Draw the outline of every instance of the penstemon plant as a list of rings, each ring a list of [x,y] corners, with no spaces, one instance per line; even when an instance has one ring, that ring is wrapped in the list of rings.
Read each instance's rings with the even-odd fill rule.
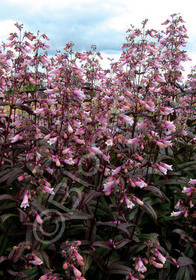
[[[104,70],[101,66],[101,54],[96,52],[96,46],[92,46],[89,52],[73,52],[73,42],[68,43],[62,52],[58,50],[54,57],[49,57],[46,50],[50,46],[45,42],[50,39],[44,34],[24,32],[22,25],[16,24],[19,33],[12,33],[8,39],[9,43],[2,43],[0,54],[0,213],[0,275],[2,279],[79,279],[129,279],[133,280],[150,279],[172,280],[195,279],[195,223],[196,213],[194,209],[196,178],[195,170],[196,162],[195,144],[196,140],[195,120],[195,68],[193,68],[184,84],[182,74],[184,69],[182,64],[189,59],[185,50],[187,38],[187,33],[182,16],[175,14],[163,23],[165,31],[147,30],[147,19],[142,24],[141,30],[132,26],[128,31],[119,61],[111,64],[111,70]]]

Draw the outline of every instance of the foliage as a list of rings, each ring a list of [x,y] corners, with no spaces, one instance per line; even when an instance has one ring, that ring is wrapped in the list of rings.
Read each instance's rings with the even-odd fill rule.
[[[3,43],[0,52],[0,228],[0,279],[109,279],[124,279],[139,280],[143,279],[178,280],[194,278],[196,241],[195,230],[196,213],[194,209],[196,177],[195,173],[196,161],[195,144],[196,138],[195,119],[196,68],[192,69],[185,84],[181,86],[183,68],[182,63],[188,60],[185,49],[187,38],[186,29],[181,16],[174,14],[164,23],[165,31],[146,30],[147,19],[143,22],[141,30],[132,26],[127,32],[126,42],[122,47],[122,53],[118,62],[112,63],[110,70],[103,70],[100,64],[101,54],[96,52],[95,46],[88,52],[74,53],[72,41],[66,45],[63,52],[58,51],[54,57],[48,57],[46,50],[49,46],[44,40],[49,40],[47,36],[23,31],[23,25],[16,24],[19,32],[10,34],[9,43]]]

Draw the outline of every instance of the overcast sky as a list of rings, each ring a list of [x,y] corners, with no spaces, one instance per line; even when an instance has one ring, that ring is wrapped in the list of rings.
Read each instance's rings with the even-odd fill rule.
[[[193,0],[166,0],[162,1],[152,0],[0,0],[1,4],[0,11],[0,41],[4,40],[8,37],[10,32],[14,31],[14,22],[24,23],[24,29],[35,33],[39,30],[41,33],[45,33],[50,39],[51,48],[50,53],[55,54],[56,50],[62,50],[68,42],[73,41],[75,45],[74,51],[90,50],[90,46],[93,44],[97,45],[97,49],[106,56],[115,55],[116,58],[121,52],[121,46],[125,41],[126,31],[132,23],[136,27],[140,27],[143,20],[149,18],[148,28],[162,29],[161,23],[165,21],[173,13],[180,13],[185,21],[185,25],[188,30],[189,39],[187,47],[187,51],[192,59],[192,62],[188,64],[188,67],[196,65],[196,26],[195,5]]]

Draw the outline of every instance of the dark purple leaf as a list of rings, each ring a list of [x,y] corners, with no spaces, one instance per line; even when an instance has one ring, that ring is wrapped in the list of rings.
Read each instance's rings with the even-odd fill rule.
[[[177,262],[180,267],[185,266],[191,265],[195,265],[195,263],[191,258],[187,257],[179,257],[177,260]]]

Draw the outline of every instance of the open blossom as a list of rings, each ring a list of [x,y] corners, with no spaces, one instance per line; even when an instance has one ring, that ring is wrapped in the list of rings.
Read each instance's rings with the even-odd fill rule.
[[[45,112],[46,110],[46,108],[38,108],[35,110],[34,111],[35,114],[40,114]]]
[[[162,173],[166,175],[167,173],[167,169],[157,163],[155,165]]]
[[[71,151],[73,147],[74,146],[71,146],[67,148],[62,151],[62,154],[65,155],[66,154],[71,155]]]
[[[174,121],[167,121],[163,120],[161,126],[162,124],[162,127],[168,130],[167,133],[167,134],[171,134],[171,133],[176,131],[176,127],[173,122]]]
[[[195,189],[194,187],[190,187],[186,188],[188,187],[183,187],[182,193],[193,193]]]
[[[163,115],[168,115],[174,112],[174,109],[169,107],[165,107],[161,106],[160,113]]]
[[[29,261],[29,263],[32,263],[34,265],[39,265],[43,264],[43,261],[34,254],[32,254],[32,256],[34,259]]]
[[[123,166],[120,166],[116,168],[117,169],[112,170],[112,176],[113,176],[117,174],[122,170]]]
[[[155,249],[155,253],[160,261],[164,264],[166,262],[166,258],[162,255],[158,249]]]
[[[122,121],[124,121],[128,124],[132,125],[133,123],[133,119],[130,117],[126,115],[122,114],[118,116],[122,119],[124,120]]]
[[[132,209],[135,205],[126,195],[124,197],[127,207],[128,208]]]
[[[113,189],[113,185],[115,184],[116,180],[112,180],[112,181],[105,182],[103,185],[104,187],[103,191],[105,192],[105,195],[110,195]]]
[[[141,188],[147,187],[147,185],[142,179],[138,178],[137,177],[137,181],[134,181],[135,185]]]
[[[170,146],[172,146],[172,142],[167,140],[161,140],[157,141],[159,140],[154,140],[158,146],[162,148]]]
[[[177,217],[178,216],[182,214],[183,213],[185,212],[183,211],[178,211],[174,212],[174,210],[171,214],[171,216]]]
[[[52,195],[54,195],[55,194],[53,190],[55,189],[53,188],[51,188],[47,186],[43,185],[42,188],[43,186],[44,192],[51,194]]]
[[[135,267],[135,269],[139,272],[143,273],[147,271],[147,269],[142,260],[141,257],[139,257]]]
[[[60,136],[55,136],[57,137],[51,138],[46,142],[50,143],[48,144],[51,145],[57,142],[57,141],[59,137]]]
[[[110,161],[110,155],[108,154],[104,154],[103,152],[102,157],[103,159],[108,162]]]
[[[15,143],[16,142],[22,138],[22,134],[20,131],[20,133],[16,135],[13,137],[11,137],[11,143]]]
[[[190,179],[189,184],[196,184],[196,179]]]
[[[139,138],[140,137],[135,137],[137,138],[130,139],[126,139],[123,141],[127,144],[133,144],[138,142]]]
[[[100,148],[92,146],[88,146],[89,151],[93,153],[94,154],[102,155],[103,153],[100,149]]]
[[[163,174],[167,174],[168,169],[169,170],[172,170],[172,165],[169,165],[165,163],[161,162],[160,163],[160,164],[157,163],[155,164],[157,168],[158,166],[158,168]]]
[[[158,74],[156,77],[156,81],[159,83],[165,83],[166,82],[164,78],[163,76],[162,78],[162,76]]]
[[[140,122],[138,122],[136,127],[139,129],[145,128],[147,126],[147,122],[148,121],[144,120]]]
[[[29,207],[29,203],[28,200],[29,196],[29,192],[28,189],[25,193],[24,198],[23,196],[23,200],[20,207],[23,208]]]
[[[63,162],[69,165],[74,165],[76,162],[72,159],[74,158],[65,158],[67,159],[63,159]]]
[[[109,146],[113,146],[113,140],[112,139],[108,139],[106,142],[106,144],[109,148]]]
[[[81,100],[85,98],[85,93],[84,95],[83,91],[76,89],[75,89],[71,91],[73,93]]]

